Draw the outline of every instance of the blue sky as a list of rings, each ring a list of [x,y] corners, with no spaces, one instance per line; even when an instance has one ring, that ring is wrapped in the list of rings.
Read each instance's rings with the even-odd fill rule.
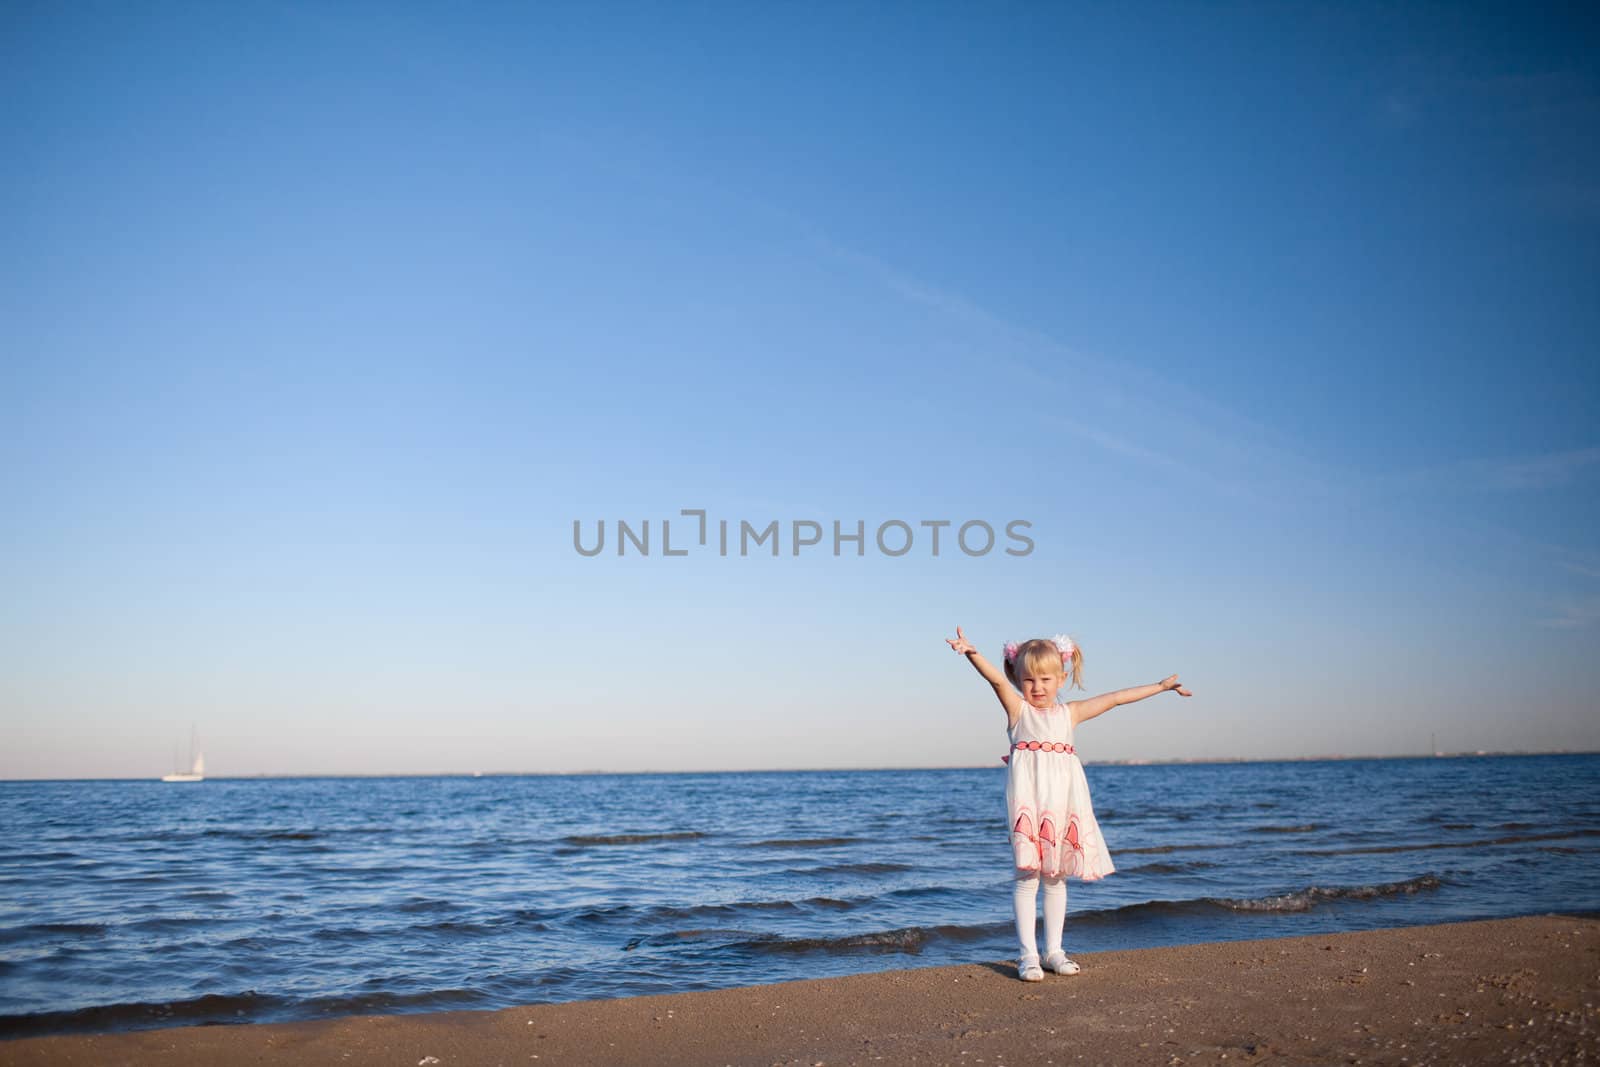
[[[997,765],[1005,721],[985,683],[943,643],[958,625],[994,659],[1005,639],[1068,632],[1084,647],[1089,693],[1180,675],[1196,694],[1125,706],[1080,730],[1087,759],[1383,754],[1445,750],[1600,748],[1589,667],[1600,650],[1596,341],[1600,336],[1600,95],[1594,26],[1579,9],[1445,5],[1153,5],[1132,13],[1042,6],[512,5],[12,5],[0,15],[0,346],[0,539],[0,777],[149,776],[166,770],[195,723],[214,774]],[[573,520],[660,524],[696,507],[731,523],[866,523],[867,554],[661,557],[574,552]],[[870,541],[881,522],[1030,522],[1028,556],[913,550],[891,559]]]

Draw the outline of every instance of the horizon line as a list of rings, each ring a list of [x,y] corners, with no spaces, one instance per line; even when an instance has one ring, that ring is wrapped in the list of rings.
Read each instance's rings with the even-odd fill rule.
[[[525,770],[404,772],[263,772],[229,775],[205,775],[202,780],[240,781],[266,779],[334,778],[454,778],[736,774],[824,773],[983,770],[992,768],[988,763],[980,765],[849,767],[755,768],[736,769],[622,770],[587,769],[568,771],[529,771]],[[1490,750],[1379,755],[1333,754],[1281,757],[1231,757],[1148,759],[1117,759],[1082,761],[1085,766],[1163,766],[1250,763],[1314,762],[1420,759],[1453,759],[1600,754],[1600,749],[1548,749],[1544,750]],[[0,782],[84,782],[107,781],[134,782],[161,782],[160,775],[143,776],[77,777],[0,777]],[[1003,763],[992,767],[1003,770]]]

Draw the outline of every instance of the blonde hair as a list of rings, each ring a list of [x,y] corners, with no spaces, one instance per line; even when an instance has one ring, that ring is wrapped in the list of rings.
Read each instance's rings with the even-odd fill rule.
[[[1083,689],[1081,678],[1083,659],[1082,653],[1074,639],[1069,671],[1055,642],[1048,639],[1031,639],[1020,645],[1014,658],[1004,663],[1005,674],[1012,683],[1020,688],[1019,677],[1023,674],[1038,673],[1048,668],[1061,669],[1071,686]]]

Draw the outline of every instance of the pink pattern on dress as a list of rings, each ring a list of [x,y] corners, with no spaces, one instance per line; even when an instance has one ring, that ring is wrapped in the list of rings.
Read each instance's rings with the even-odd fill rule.
[[[1047,813],[1041,820],[1040,833],[1041,873],[1048,877],[1053,877],[1060,873],[1060,861],[1061,851],[1056,836],[1055,824]]]
[[[1009,833],[1018,872],[1037,871],[1047,877],[1064,875],[1092,882],[1116,871],[1093,813],[1087,780],[1074,746],[1070,707],[1061,702],[1050,708],[1037,708],[1025,703],[1008,733],[1012,749],[1008,756],[1006,795]]]
[[[1039,850],[1037,837],[1033,834],[1031,814],[1027,809],[1022,809],[1013,827],[1012,840],[1015,865],[1020,870],[1037,870],[1039,866]]]

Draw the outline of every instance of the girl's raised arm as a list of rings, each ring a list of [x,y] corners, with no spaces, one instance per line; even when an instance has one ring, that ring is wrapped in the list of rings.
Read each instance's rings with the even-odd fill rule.
[[[1172,675],[1161,682],[1114,691],[1080,701],[1071,702],[1070,707],[1074,726],[1120,705],[1135,702],[1168,690],[1173,690],[1186,697],[1192,695],[1191,691],[1179,684],[1177,675]]]
[[[990,683],[1007,714],[1009,724],[1015,721],[1021,712],[1022,697],[1011,685],[1002,672],[996,668],[972,645],[965,638],[959,625],[956,630],[957,638],[946,640],[953,650],[966,656],[982,676]]]

